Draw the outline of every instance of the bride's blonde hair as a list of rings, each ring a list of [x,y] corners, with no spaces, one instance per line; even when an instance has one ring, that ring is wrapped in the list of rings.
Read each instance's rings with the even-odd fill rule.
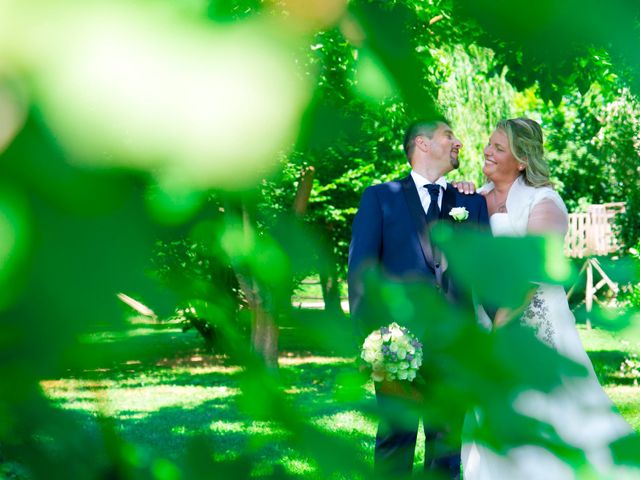
[[[548,186],[552,185],[549,178],[550,174],[548,164],[544,158],[543,135],[541,127],[536,121],[523,117],[518,118],[503,120],[497,124],[496,129],[500,129],[504,131],[507,136],[512,153],[518,162],[525,167],[523,175],[526,184],[535,187]]]

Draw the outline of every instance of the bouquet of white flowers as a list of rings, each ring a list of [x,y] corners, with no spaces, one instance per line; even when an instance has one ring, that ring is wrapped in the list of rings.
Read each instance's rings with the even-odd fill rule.
[[[407,329],[394,322],[387,327],[383,327],[372,332],[365,340],[362,347],[361,357],[372,369],[372,380],[379,382],[385,380],[402,380],[413,381],[422,362],[422,345],[412,333]]]

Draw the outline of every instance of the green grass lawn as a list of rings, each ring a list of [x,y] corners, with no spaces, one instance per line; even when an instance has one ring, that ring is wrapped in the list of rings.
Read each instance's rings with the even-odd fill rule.
[[[112,418],[121,437],[149,456],[177,463],[192,439],[206,437],[217,460],[234,459],[242,450],[253,452],[260,460],[253,474],[270,473],[278,463],[290,474],[313,478],[317,466],[286,441],[288,435],[277,425],[268,421],[251,421],[238,405],[241,377],[240,368],[230,364],[225,357],[199,352],[200,340],[194,332],[183,333],[175,328],[140,328],[121,334],[99,334],[89,338],[96,363],[88,369],[74,369],[64,378],[44,380],[41,387],[56,407],[66,410],[97,435],[96,420],[100,415]],[[353,371],[353,359],[297,349],[284,352],[281,358],[280,379],[293,406],[304,414],[312,425],[324,431],[337,433],[351,443],[365,463],[371,463],[376,423],[364,404],[361,408],[348,407],[337,399],[342,379]],[[619,365],[629,354],[640,352],[640,344],[623,339],[617,334],[597,329],[589,331],[581,327],[580,333],[604,388],[628,421],[640,432],[640,389],[630,377],[621,375]],[[419,439],[416,463],[420,462],[424,453],[423,439]],[[369,384],[366,400],[373,405],[373,391]],[[289,341],[284,333],[283,344]],[[105,363],[105,356],[113,360]]]
[[[206,354],[199,351],[201,339],[194,333],[171,328],[153,331],[146,329],[123,340],[122,335],[101,335],[92,339],[95,348],[112,349],[119,340],[138,344],[146,354],[141,358],[125,358],[130,349],[117,350],[118,363],[76,373],[66,378],[43,381],[41,385],[46,394],[57,407],[70,411],[90,428],[100,414],[115,419],[118,431],[125,440],[140,447],[146,454],[178,462],[193,437],[208,437],[215,459],[221,461],[234,458],[239,452],[248,449],[264,461],[257,473],[269,473],[274,463],[279,463],[291,474],[308,474],[316,469],[296,449],[286,446],[286,432],[270,421],[252,421],[238,407],[241,368],[229,364],[225,356]],[[321,429],[340,433],[345,437],[352,439],[366,461],[371,461],[371,440],[375,434],[374,421],[360,411],[346,410],[335,400],[336,380],[351,368],[353,358],[316,355],[308,352],[285,353],[280,360],[280,379],[297,410],[308,413],[311,423]]]
[[[584,345],[591,359],[599,379],[605,390],[625,418],[633,427],[636,431],[640,432],[640,386],[638,386],[639,379],[628,374],[624,376],[620,369],[621,363],[632,354],[640,355],[640,341],[623,337],[619,334],[600,329],[587,330],[583,325],[578,325],[580,335]]]

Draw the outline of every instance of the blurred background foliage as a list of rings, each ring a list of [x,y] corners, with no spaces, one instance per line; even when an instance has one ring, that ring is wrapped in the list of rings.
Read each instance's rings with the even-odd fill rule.
[[[304,419],[327,406],[309,396],[292,404],[284,386],[323,383],[323,375],[338,375],[322,394],[343,408],[371,413],[371,391],[357,371],[312,371],[304,382],[278,369],[279,339],[288,346],[352,358],[356,350],[349,323],[340,307],[351,223],[362,191],[369,185],[399,177],[409,170],[400,142],[409,120],[443,112],[464,144],[461,167],[452,177],[482,183],[482,147],[498,119],[526,114],[542,122],[553,179],[571,211],[590,203],[625,201],[628,209],[618,220],[625,250],[637,245],[640,234],[640,181],[637,29],[640,7],[631,2],[416,1],[326,0],[212,0],[119,2],[62,0],[6,0],[0,6],[0,342],[2,346],[0,392],[0,475],[10,478],[205,478],[213,471],[235,478],[309,476],[347,478],[367,475],[370,459],[356,447],[372,440],[367,425],[364,437],[335,435]],[[235,410],[240,427],[254,420],[276,423],[295,471],[263,463],[269,452],[264,440],[240,439],[229,457],[208,430],[180,443],[169,459],[145,450],[142,438],[124,438],[102,393],[90,393],[96,404],[89,422],[50,405],[40,381],[70,375],[91,379],[91,372],[156,358],[163,347],[136,339],[143,329],[133,329],[115,295],[123,291],[148,307],[170,328],[176,318],[203,335],[208,348],[227,354],[223,361],[243,368],[239,377],[202,379],[236,390],[233,405],[200,404]],[[458,312],[432,298],[432,292],[397,287],[374,278],[372,288],[380,288],[380,322],[399,314],[399,321],[421,323],[416,305],[425,304],[453,322],[424,326],[425,339],[450,339],[426,344],[433,354],[430,419],[467,409],[474,403],[493,404],[497,421],[507,425],[520,421],[507,402],[507,389],[549,388],[559,377],[526,375],[527,354],[513,360],[510,342],[553,367],[572,369],[521,332],[504,331],[493,339],[471,325],[469,312]],[[630,335],[638,334],[638,257],[635,249],[629,256],[621,320]],[[319,275],[326,311],[316,315],[291,309],[290,295],[308,275]],[[523,245],[507,242],[492,250],[490,241],[485,262],[498,264],[507,253],[517,259]],[[88,339],[108,331],[132,340],[122,352]],[[452,259],[478,258],[469,245],[451,251]],[[483,278],[488,295],[501,280],[499,270]],[[620,462],[632,463],[634,442],[621,449]],[[507,304],[521,301],[522,290],[515,285]],[[525,261],[516,268],[526,279],[533,267]],[[158,330],[161,324],[147,323],[145,332]],[[169,394],[160,390],[147,403]],[[176,356],[183,344],[173,339]],[[581,458],[567,454],[579,466]]]

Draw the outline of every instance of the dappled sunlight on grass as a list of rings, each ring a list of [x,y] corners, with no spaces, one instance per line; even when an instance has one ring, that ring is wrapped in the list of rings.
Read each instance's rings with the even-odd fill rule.
[[[132,355],[113,363],[82,371],[74,371],[72,377],[41,382],[42,389],[56,406],[76,416],[90,428],[95,428],[97,416],[104,415],[114,419],[119,432],[126,441],[146,448],[150,454],[177,461],[194,437],[203,436],[210,440],[212,457],[220,461],[235,460],[248,449],[253,457],[252,477],[285,474],[308,479],[321,479],[322,471],[296,443],[294,434],[275,421],[254,421],[238,408],[237,401],[241,396],[244,367],[232,364],[230,358],[224,355],[207,353],[198,348],[199,343],[191,343],[195,348],[182,350],[182,344],[171,354],[170,349],[156,357],[146,357],[139,361]],[[359,452],[356,456],[367,464],[372,464],[377,423],[372,413],[375,407],[373,383],[357,373],[356,358],[318,354],[305,350],[283,352],[280,357],[280,366],[277,377],[278,387],[294,410],[309,420],[311,426],[337,440],[346,440]],[[580,327],[580,333],[607,392],[628,421],[639,431],[640,425],[637,397],[640,390],[620,376],[619,363],[637,344],[623,343],[616,333],[596,329],[590,332]],[[424,434],[420,427],[414,467],[419,472],[424,458]],[[142,336],[122,341],[138,342]],[[148,340],[159,338],[149,335]]]
[[[243,421],[231,422],[218,420],[211,423],[210,430],[217,433],[243,433],[251,435],[258,435],[283,436],[286,432],[275,423],[274,422],[254,421]]]
[[[226,450],[222,452],[222,453],[218,451],[214,452],[212,456],[216,462],[223,462],[235,460],[239,457],[239,451],[235,450]]]
[[[127,361],[120,368],[106,369],[95,369],[87,373],[92,378],[73,378],[42,381],[41,385],[46,395],[56,403],[60,408],[106,414],[117,417],[127,414],[129,419],[136,412],[155,412],[162,408],[173,407],[192,409],[206,401],[227,398],[238,394],[235,377],[243,369],[238,366],[224,364],[226,357],[218,355],[193,355],[184,359],[173,359],[174,368],[147,365],[134,361]],[[354,362],[352,358],[300,355],[283,357],[281,371],[286,394],[300,397],[300,403],[308,405],[330,401],[326,396],[334,391],[336,374]]]
[[[595,327],[590,331],[582,324],[578,324],[577,329],[585,349],[591,353],[597,351],[612,351],[623,350],[627,352],[633,352],[640,353],[640,339],[636,338],[631,338],[623,333],[610,331]]]
[[[96,417],[103,415],[113,418],[124,439],[147,448],[157,454],[176,461],[194,436],[205,435],[210,439],[213,457],[221,461],[231,461],[248,448],[252,451],[256,462],[252,476],[271,475],[278,467],[290,475],[316,478],[320,473],[316,464],[298,449],[288,430],[276,422],[254,421],[240,411],[235,402],[241,380],[242,366],[230,365],[227,356],[200,353],[165,359],[161,367],[158,361],[138,363],[122,362],[108,369],[96,368],[89,372],[75,372],[74,377],[41,382],[42,389],[57,407],[77,414],[80,421],[88,425],[95,425]],[[343,388],[339,380],[354,370],[354,358],[311,355],[305,352],[283,354],[279,374],[280,385],[293,407],[311,420],[311,424],[337,438],[348,438],[361,453],[361,457],[370,463],[376,424],[349,404],[336,400],[336,391]],[[368,401],[373,399],[369,392]]]
[[[239,389],[226,387],[166,386],[152,386],[132,389],[128,388],[109,391],[107,400],[110,410],[115,413],[125,411],[153,412],[165,407],[177,407],[185,409],[192,409],[207,401],[235,396],[239,393]]]
[[[252,474],[253,477],[258,477],[273,475],[275,465],[281,468],[287,473],[291,475],[307,475],[316,473],[317,467],[312,459],[302,456],[297,452],[290,448],[282,448],[273,455],[265,456],[257,465]],[[239,456],[239,451],[229,450],[223,453],[217,452],[212,455],[216,462],[225,462],[236,460]]]
[[[167,335],[174,334],[182,334],[182,328],[168,328],[164,327],[160,332],[158,328],[137,328],[120,331],[105,331],[82,335],[80,338],[80,342],[93,343],[107,343],[119,341],[127,338],[163,334]]]
[[[607,394],[615,404],[620,412],[636,431],[640,432],[640,412],[639,408],[640,402],[640,388],[636,386],[624,385],[613,385],[604,387]]]
[[[291,395],[306,394],[315,393],[319,392],[317,388],[309,387],[302,387],[304,388],[296,387],[292,387],[284,390],[285,393]]]
[[[220,374],[218,375],[234,375],[242,371],[241,367],[233,366],[229,367],[220,365],[221,366],[214,366],[192,367],[191,368],[185,367],[179,367],[172,370],[177,375],[182,375],[186,374],[193,375]]]
[[[304,475],[317,473],[317,466],[314,461],[295,449],[295,442],[292,443],[287,431],[274,422],[266,422],[245,420],[237,421],[226,421],[218,420],[211,423],[210,428],[218,437],[225,449],[225,453],[215,452],[214,459],[222,461],[227,461],[238,457],[238,443],[234,440],[240,437],[246,439],[246,445],[257,455],[262,459],[253,473],[257,477],[272,474],[275,466],[280,466],[288,473],[294,475]],[[319,417],[310,422],[326,431],[334,433],[338,437],[352,436],[361,453],[362,457],[371,460],[373,441],[375,434],[375,425],[373,420],[367,418],[358,412],[352,410]]]
[[[294,475],[299,475],[311,473],[315,472],[317,468],[310,459],[292,455],[285,455],[280,459],[287,472]]]
[[[636,338],[630,338],[622,333],[596,328],[590,331],[583,325],[577,325],[582,342],[588,352],[599,380],[607,394],[620,412],[636,431],[640,431],[640,387],[633,385],[633,379],[625,375],[620,369],[620,364],[633,353],[640,354],[640,341]]]
[[[163,408],[175,407],[187,410],[193,409],[210,400],[225,399],[239,394],[239,389],[224,386],[212,387],[196,386],[152,385],[133,388],[124,387],[116,388],[110,388],[103,386],[98,388],[79,386],[79,382],[75,381],[68,385],[61,381],[55,382],[43,382],[43,388],[47,396],[63,409],[82,410],[114,417],[129,416],[133,413],[145,413],[156,412]],[[141,418],[138,414],[135,418]]]
[[[280,356],[279,361],[279,365],[283,367],[304,365],[308,364],[327,365],[353,364],[356,360],[351,357],[342,357],[320,356],[313,355],[295,356],[292,354],[285,354]]]
[[[139,420],[143,419],[148,416],[148,412],[139,412],[141,413],[121,414],[117,417],[121,420]],[[87,409],[90,410],[92,409]]]
[[[358,433],[369,436],[375,436],[376,430],[376,423],[374,419],[367,417],[360,412],[353,410],[349,410],[323,416],[313,420],[313,423],[318,426],[328,431],[335,432],[354,433]]]

